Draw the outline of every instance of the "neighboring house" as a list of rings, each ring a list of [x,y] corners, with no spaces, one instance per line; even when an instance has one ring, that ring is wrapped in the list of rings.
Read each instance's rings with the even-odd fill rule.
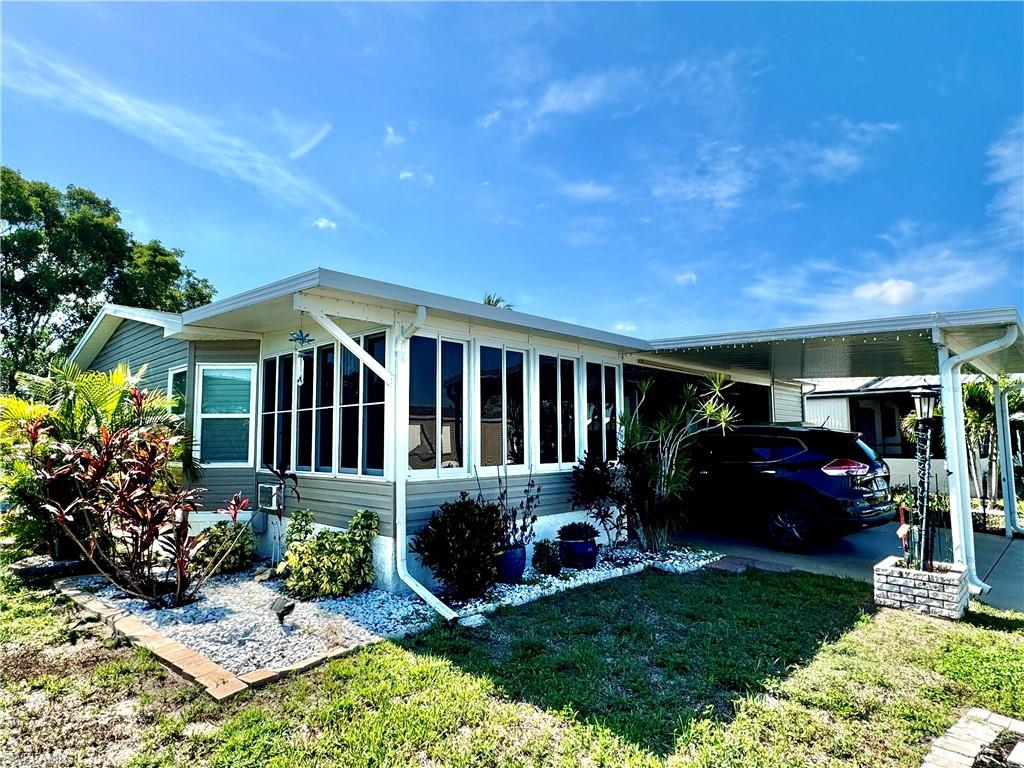
[[[580,516],[568,503],[572,465],[586,452],[613,459],[617,450],[618,414],[625,403],[636,403],[636,381],[655,378],[650,408],[669,401],[678,387],[712,371],[724,371],[734,382],[728,394],[745,421],[801,421],[800,383],[726,366],[708,367],[675,359],[643,340],[318,268],[178,315],[111,305],[104,307],[73,352],[73,359],[83,368],[110,369],[119,361],[148,366],[143,384],[177,393],[193,438],[209,509],[215,509],[235,492],[267,502],[268,494],[258,486],[274,481],[265,466],[288,466],[298,474],[301,503],[285,498],[285,515],[299,506],[311,508],[319,524],[342,528],[359,508],[377,512],[381,531],[374,552],[379,585],[401,588],[395,536],[415,534],[441,502],[455,498],[461,490],[495,494],[498,474],[507,475],[511,499],[516,500],[531,475],[542,488],[538,537],[552,537],[560,524]],[[277,517],[270,515],[262,547],[268,553],[279,533]],[[312,339],[297,348],[290,335],[300,329]]]

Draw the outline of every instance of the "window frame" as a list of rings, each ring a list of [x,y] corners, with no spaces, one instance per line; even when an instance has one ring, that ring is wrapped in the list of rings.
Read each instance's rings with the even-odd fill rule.
[[[193,457],[200,466],[214,468],[254,468],[256,427],[255,422],[260,415],[256,413],[257,401],[257,388],[261,383],[259,377],[260,367],[259,363],[223,363],[210,362],[195,364],[196,384],[195,391],[199,394],[194,398],[193,415],[194,446]],[[202,414],[203,391],[202,387],[205,371],[215,369],[250,370],[250,387],[248,412],[244,414]],[[208,420],[237,419],[248,418],[249,424],[247,446],[247,461],[203,462],[201,456],[203,421]]]
[[[188,412],[188,366],[185,364],[170,367],[167,372],[167,385],[166,394],[169,399],[173,399],[173,384],[174,376],[178,374],[185,374],[184,398],[182,404],[182,410],[180,414],[175,414],[173,410],[169,407],[168,411],[170,414],[180,416],[184,418]]]
[[[435,443],[436,459],[434,468],[413,469],[408,466],[408,444],[405,458],[407,475],[411,479],[466,477],[471,472],[474,459],[473,448],[478,440],[473,439],[470,420],[478,418],[471,410],[470,403],[472,399],[470,395],[476,381],[476,367],[471,365],[472,349],[471,339],[439,331],[420,329],[414,335],[432,339],[436,341],[435,358],[436,362],[435,377]],[[443,419],[441,414],[442,352],[444,342],[459,344],[462,348],[463,389],[462,396],[462,428],[461,435],[463,447],[462,466],[445,468],[441,466],[441,436],[443,429]],[[406,354],[403,377],[407,388],[411,386],[411,355]],[[404,398],[407,406],[405,416],[407,428],[411,421],[411,411],[410,398]]]
[[[605,368],[612,368],[615,372],[615,386],[616,408],[614,415],[616,422],[615,434],[617,442],[621,440],[622,430],[621,412],[624,406],[624,394],[622,361],[600,356],[588,356],[584,355],[580,362],[580,370],[578,374],[580,381],[578,388],[581,398],[580,402],[583,407],[582,418],[578,418],[582,435],[582,452],[578,452],[578,459],[589,451],[586,411],[587,403],[587,364],[593,363],[601,366],[601,389],[602,405],[601,409],[602,461],[608,461],[607,440],[607,428],[604,419],[604,412],[607,401],[606,392],[606,379]],[[618,444],[616,450],[616,462],[618,458]]]
[[[530,389],[536,406],[533,410],[533,420],[531,426],[535,440],[534,451],[531,458],[534,466],[541,471],[554,472],[565,471],[572,468],[582,457],[586,449],[585,440],[585,419],[581,418],[581,404],[585,406],[585,359],[577,355],[567,354],[554,348],[535,345],[533,349],[533,375],[530,380]],[[540,374],[540,356],[555,358],[556,396],[555,412],[557,441],[556,448],[557,462],[542,462],[540,457],[541,441]],[[575,418],[575,459],[571,462],[562,461],[562,425],[561,402],[562,395],[561,364],[563,360],[572,361],[574,366],[574,398],[573,403]]]
[[[531,473],[537,466],[533,455],[535,439],[532,433],[534,421],[533,364],[536,349],[529,343],[519,343],[505,339],[476,336],[473,342],[472,388],[475,396],[472,406],[472,428],[471,433],[473,458],[472,463],[474,471],[478,474],[496,469],[511,475]],[[483,347],[501,349],[502,371],[501,377],[502,395],[502,463],[491,465],[482,465],[482,434],[481,425],[483,402],[480,385],[481,363],[481,352]],[[508,464],[507,435],[508,417],[506,377],[508,351],[523,354],[523,442],[523,462],[519,464]]]

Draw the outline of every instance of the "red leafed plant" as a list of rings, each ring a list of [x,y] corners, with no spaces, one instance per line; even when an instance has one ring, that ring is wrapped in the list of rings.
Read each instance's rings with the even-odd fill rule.
[[[159,426],[138,426],[110,430],[105,427],[77,446],[59,444],[36,471],[47,488],[74,486],[76,496],[67,504],[56,499],[67,495],[52,494],[44,506],[100,573],[127,593],[143,599],[153,607],[181,606],[195,600],[202,586],[229,553],[237,540],[224,541],[219,551],[197,563],[195,555],[207,542],[203,534],[189,536],[189,515],[200,508],[204,488],[179,488],[167,466],[174,447],[183,437]],[[221,511],[233,521],[248,504],[237,492]]]

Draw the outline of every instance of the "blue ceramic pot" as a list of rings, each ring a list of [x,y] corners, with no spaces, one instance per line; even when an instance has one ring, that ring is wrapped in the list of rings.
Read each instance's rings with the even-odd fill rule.
[[[496,555],[497,577],[499,582],[509,584],[516,584],[521,582],[526,566],[526,549],[523,545],[507,549]]]
[[[596,566],[598,548],[595,539],[590,539],[579,541],[559,541],[559,549],[562,565],[569,568],[580,570],[590,569]]]

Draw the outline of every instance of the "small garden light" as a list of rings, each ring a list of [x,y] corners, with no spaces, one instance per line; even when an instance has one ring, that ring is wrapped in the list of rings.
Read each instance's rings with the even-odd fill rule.
[[[279,624],[283,625],[284,619],[294,611],[296,605],[294,600],[290,600],[284,597],[277,597],[271,604],[270,608],[277,616]]]

